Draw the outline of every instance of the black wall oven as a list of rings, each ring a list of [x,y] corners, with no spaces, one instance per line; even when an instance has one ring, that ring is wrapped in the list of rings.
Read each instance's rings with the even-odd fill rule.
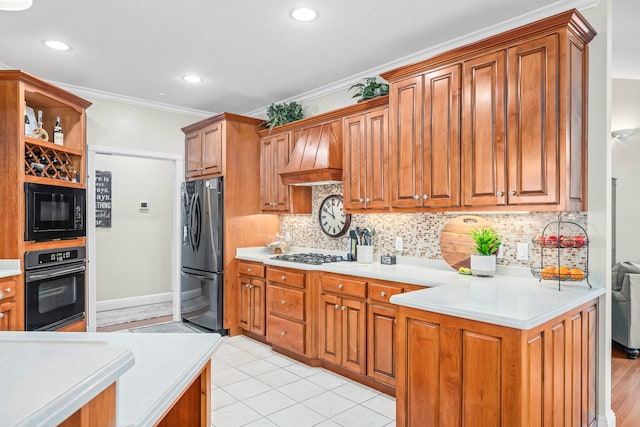
[[[31,251],[25,252],[25,330],[30,331],[54,330],[84,318],[85,314],[85,246],[80,246],[66,248]]]
[[[26,218],[25,231],[25,241],[44,241],[58,239],[70,239],[85,236],[86,206],[86,189],[30,183],[25,183]]]

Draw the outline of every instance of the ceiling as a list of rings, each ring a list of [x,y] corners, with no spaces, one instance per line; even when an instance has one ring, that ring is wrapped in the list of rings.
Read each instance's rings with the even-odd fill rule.
[[[226,111],[244,114],[260,110],[271,103],[299,97],[322,88],[344,89],[362,78],[410,62],[456,43],[460,44],[564,10],[592,5],[597,0],[453,0],[449,1],[319,0],[34,0],[32,8],[22,12],[0,11],[0,68],[17,68],[55,83],[211,113]],[[615,0],[614,21],[623,25],[614,25],[614,75],[632,79],[640,76],[640,27],[636,21],[640,8],[638,0]],[[290,10],[299,6],[314,7],[318,12],[318,19],[307,24],[290,19]],[[42,42],[50,38],[71,44],[71,50],[64,52],[49,50]],[[205,81],[196,85],[183,82],[182,76],[190,73],[201,75]],[[616,37],[623,29],[625,37]]]

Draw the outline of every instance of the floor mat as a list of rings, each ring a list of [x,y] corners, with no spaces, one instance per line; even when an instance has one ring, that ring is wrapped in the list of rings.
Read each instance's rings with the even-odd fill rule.
[[[153,325],[130,329],[129,331],[135,333],[198,333],[202,331],[181,322],[173,321],[175,322],[171,322]]]

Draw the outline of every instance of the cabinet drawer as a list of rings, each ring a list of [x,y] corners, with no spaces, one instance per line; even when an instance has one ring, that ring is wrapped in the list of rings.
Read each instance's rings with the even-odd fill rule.
[[[383,302],[388,303],[391,296],[398,294],[403,293],[404,289],[400,286],[382,285],[383,284],[369,283],[369,299],[373,301]]]
[[[271,285],[269,285],[267,289],[267,305],[268,313],[289,318],[303,322],[304,320],[304,291],[300,290]]]
[[[15,297],[16,293],[16,281],[11,279],[12,280],[4,280],[0,281],[0,300],[11,298]]]
[[[263,264],[252,263],[242,262],[238,262],[238,273],[244,275],[259,277],[264,277],[265,267]]]
[[[301,354],[305,354],[305,325],[296,322],[271,315],[267,315],[267,339],[271,344],[286,348]]]
[[[323,291],[346,295],[354,296],[362,298],[366,298],[366,281],[362,281],[346,279],[342,277],[329,275],[323,275],[321,285]]]
[[[275,282],[303,288],[305,287],[305,274],[282,269],[268,268],[267,271],[267,279],[272,282]]]

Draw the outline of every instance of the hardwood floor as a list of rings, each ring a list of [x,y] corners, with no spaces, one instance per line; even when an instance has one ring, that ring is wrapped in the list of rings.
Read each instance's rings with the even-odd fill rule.
[[[640,423],[640,359],[627,359],[625,352],[618,346],[614,342],[612,352],[612,409],[615,414],[617,427],[637,427]]]
[[[123,330],[156,324],[168,322],[172,321],[173,319],[172,315],[163,316],[136,321],[123,323],[107,326],[96,328],[97,332],[110,332]]]

